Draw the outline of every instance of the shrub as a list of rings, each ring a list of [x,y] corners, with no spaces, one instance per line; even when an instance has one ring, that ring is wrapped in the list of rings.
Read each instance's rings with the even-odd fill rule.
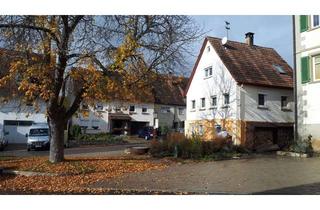
[[[165,139],[161,141],[153,140],[151,143],[151,147],[150,151],[151,155],[157,157],[170,156],[174,156],[184,158],[192,158],[196,159],[200,158],[224,156],[228,155],[232,155],[236,152],[243,152],[248,153],[242,147],[238,146],[233,146],[232,142],[230,138],[221,138],[209,141],[203,141],[199,135],[194,135],[190,138],[186,138],[183,134],[179,133],[169,133]]]
[[[77,139],[81,133],[81,127],[78,125],[72,125],[70,128],[70,138],[73,139]]]
[[[313,154],[314,150],[313,152],[312,141],[312,135],[309,135],[307,139],[300,140],[296,141],[291,145],[290,150],[294,152],[300,153],[304,153]]]
[[[123,137],[121,136],[112,136],[111,134],[107,133],[98,133],[96,134],[81,134],[79,137],[80,143],[85,144],[109,144],[124,143],[125,141]]]

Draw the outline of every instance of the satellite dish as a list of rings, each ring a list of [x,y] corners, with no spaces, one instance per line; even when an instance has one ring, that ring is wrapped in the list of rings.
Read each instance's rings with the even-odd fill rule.
[[[226,44],[228,40],[227,37],[224,37],[221,42],[222,42],[222,45],[225,45]]]

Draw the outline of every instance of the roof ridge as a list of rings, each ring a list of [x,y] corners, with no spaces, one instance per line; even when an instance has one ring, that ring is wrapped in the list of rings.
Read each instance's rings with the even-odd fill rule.
[[[232,42],[248,46],[246,43],[241,42],[232,40],[228,40],[228,42]],[[253,44],[255,45],[252,46],[256,47],[270,49],[275,50],[275,49],[271,47],[267,47]],[[222,38],[214,37],[210,36],[206,36],[206,38],[215,39],[222,40]]]

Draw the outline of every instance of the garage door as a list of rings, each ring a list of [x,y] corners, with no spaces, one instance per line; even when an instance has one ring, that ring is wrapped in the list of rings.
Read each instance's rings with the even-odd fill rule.
[[[4,123],[4,131],[6,135],[5,134],[5,139],[8,140],[8,143],[27,143],[27,138],[24,134],[28,133],[29,129],[33,122],[31,121],[23,121],[9,120],[5,120]]]

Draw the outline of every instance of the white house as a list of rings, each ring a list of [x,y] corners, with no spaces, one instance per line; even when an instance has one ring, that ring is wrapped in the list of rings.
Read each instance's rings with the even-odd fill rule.
[[[260,46],[254,45],[254,33],[246,33],[246,43],[231,41],[222,43],[222,39],[211,37],[206,37],[204,41],[198,57],[195,64],[186,89],[187,111],[187,116],[185,126],[185,134],[188,135],[195,133],[201,134],[205,140],[214,139],[216,132],[222,129],[226,129],[233,138],[234,143],[238,144],[242,144],[248,147],[253,148],[265,143],[278,143],[281,147],[293,138],[293,80],[292,82],[293,71],[289,66],[274,49]]]
[[[295,35],[294,33],[296,74],[296,86],[297,108],[296,122],[297,130],[297,137],[301,139],[307,139],[310,134],[312,137],[314,150],[320,151],[320,100],[318,99],[320,90],[320,15],[302,15],[300,16],[295,16],[294,21]]]
[[[121,134],[125,132],[132,134],[136,134],[138,129],[145,126],[154,126],[154,104],[150,103],[143,103],[117,102],[113,101],[108,103],[98,103],[95,108],[87,106],[83,104],[82,105],[78,113],[73,117],[72,122],[73,124],[77,124],[86,129],[86,133],[91,133],[108,132],[116,134]]]
[[[31,125],[36,122],[47,122],[47,119],[45,115],[45,108],[44,104],[40,105],[40,110],[36,111],[32,105],[24,105],[18,100],[11,100],[5,103],[1,103],[0,108],[0,131],[2,131],[6,140],[8,140],[8,143],[27,143],[27,137],[25,136],[28,132]]]
[[[166,76],[162,75],[152,86],[151,91],[153,96],[145,97],[141,102],[115,101],[97,103],[96,107],[90,107],[83,104],[78,113],[72,118],[72,124],[77,124],[86,129],[86,132],[90,133],[109,132],[115,134],[121,134],[125,133],[133,135],[137,134],[138,130],[146,126],[150,126],[156,128],[166,127],[170,130],[183,130],[185,118],[185,110],[184,89],[188,79],[175,77],[170,75]],[[135,94],[139,94],[138,90]]]

